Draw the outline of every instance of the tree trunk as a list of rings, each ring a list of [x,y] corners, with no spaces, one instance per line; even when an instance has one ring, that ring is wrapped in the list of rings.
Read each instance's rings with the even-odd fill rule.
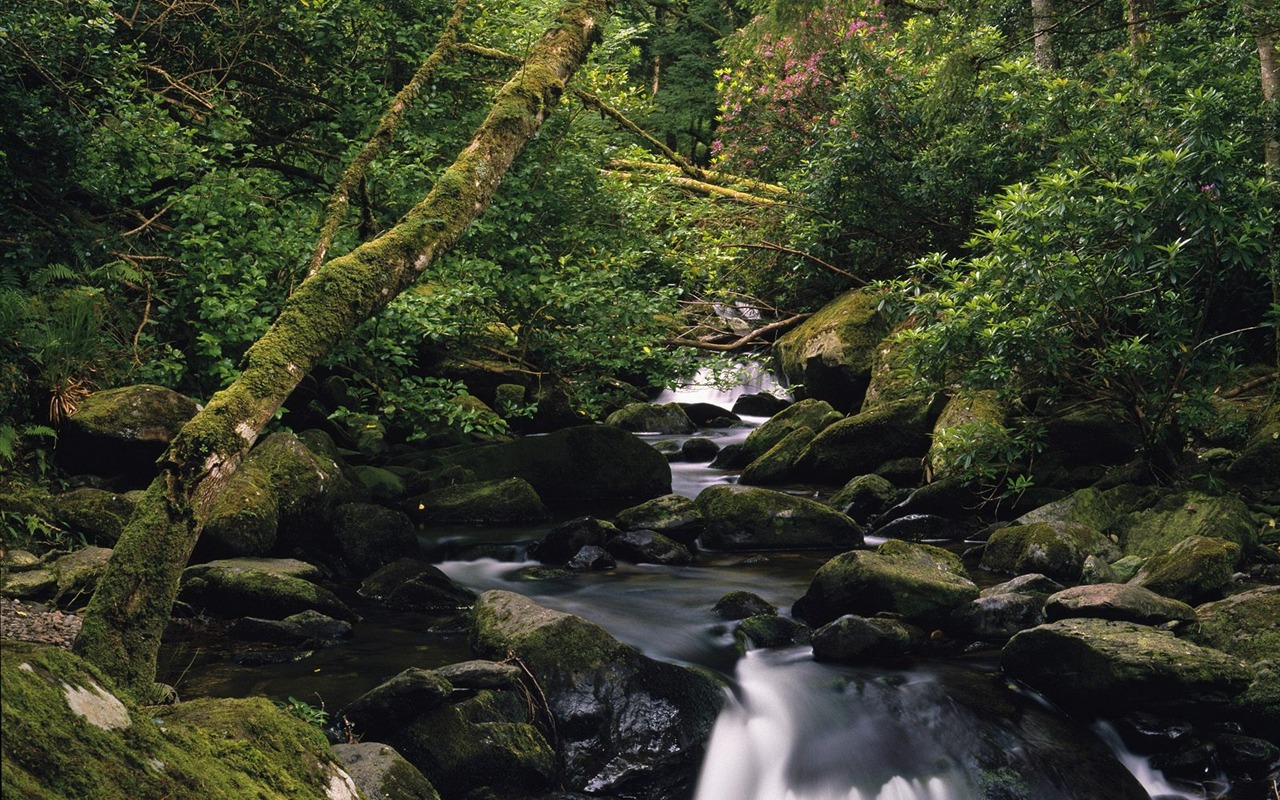
[[[1052,37],[1052,30],[1056,23],[1055,13],[1052,0],[1031,0],[1033,41],[1035,64],[1046,71],[1056,69],[1057,64]]]
[[[160,461],[161,471],[127,526],[87,611],[75,649],[144,701],[154,697],[159,640],[170,615],[180,577],[197,540],[205,513],[264,427],[297,384],[336,343],[402,292],[484,212],[514,158],[538,131],[599,34],[610,0],[567,0],[555,25],[535,43],[519,71],[497,94],[487,118],[426,197],[393,228],[350,253],[327,262],[298,286],[267,333],[247,351],[244,371],[179,432]]]
[[[1265,109],[1269,112],[1268,138],[1264,145],[1264,163],[1274,178],[1280,175],[1280,133],[1276,129],[1276,121],[1280,104],[1280,73],[1278,69],[1276,47],[1280,23],[1276,19],[1280,14],[1273,1],[1257,5],[1254,10],[1255,39],[1259,58],[1262,96]]]
[[[1130,49],[1136,57],[1140,55],[1145,46],[1147,38],[1147,21],[1154,10],[1154,0],[1126,0],[1126,23],[1128,28]]]

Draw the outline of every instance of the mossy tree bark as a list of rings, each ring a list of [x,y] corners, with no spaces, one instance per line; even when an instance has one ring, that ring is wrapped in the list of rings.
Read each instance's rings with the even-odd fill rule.
[[[159,640],[171,612],[180,576],[194,548],[205,512],[263,429],[296,385],[336,343],[402,292],[484,212],[513,160],[539,129],[598,36],[610,0],[568,0],[554,25],[534,45],[515,76],[500,89],[485,120],[427,196],[392,229],[347,254],[327,262],[298,286],[267,333],[248,350],[244,371],[179,432],[160,461],[160,472],[126,528],[88,609],[74,649],[145,701],[154,694]]]

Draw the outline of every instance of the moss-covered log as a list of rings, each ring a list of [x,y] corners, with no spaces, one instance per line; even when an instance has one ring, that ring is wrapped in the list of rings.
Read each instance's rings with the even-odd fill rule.
[[[341,339],[407,287],[483,213],[515,157],[540,128],[596,39],[609,0],[568,0],[553,26],[535,43],[518,72],[499,91],[485,120],[427,196],[392,229],[347,254],[329,261],[300,284],[266,334],[249,350],[242,373],[179,432],[160,461],[161,472],[130,520],[86,615],[75,650],[144,699],[154,691],[157,650],[177,591],[178,580],[199,535],[200,520],[266,424],[299,381]]]

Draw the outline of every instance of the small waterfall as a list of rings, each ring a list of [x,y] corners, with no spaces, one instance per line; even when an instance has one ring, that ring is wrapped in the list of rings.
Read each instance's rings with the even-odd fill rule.
[[[717,379],[717,374],[724,371],[708,367],[701,367],[695,377],[683,385],[664,391],[653,401],[658,404],[674,402],[685,403],[709,403],[729,409],[739,397],[748,394],[769,393],[787,397],[787,392],[774,373],[758,362],[749,362],[734,378],[733,385],[725,387],[725,382]]]

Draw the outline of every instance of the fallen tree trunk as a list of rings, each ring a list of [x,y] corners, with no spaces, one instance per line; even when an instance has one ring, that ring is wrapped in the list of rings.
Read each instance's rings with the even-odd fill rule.
[[[393,228],[349,253],[327,262],[298,286],[267,333],[249,349],[242,373],[179,432],[159,462],[161,471],[130,520],[88,608],[75,649],[143,701],[154,699],[158,647],[177,593],[179,579],[198,538],[203,515],[265,426],[298,383],[336,343],[402,292],[484,212],[515,157],[540,128],[596,40],[610,0],[568,0],[554,26],[533,45],[517,74],[500,89],[486,118],[428,195]]]

